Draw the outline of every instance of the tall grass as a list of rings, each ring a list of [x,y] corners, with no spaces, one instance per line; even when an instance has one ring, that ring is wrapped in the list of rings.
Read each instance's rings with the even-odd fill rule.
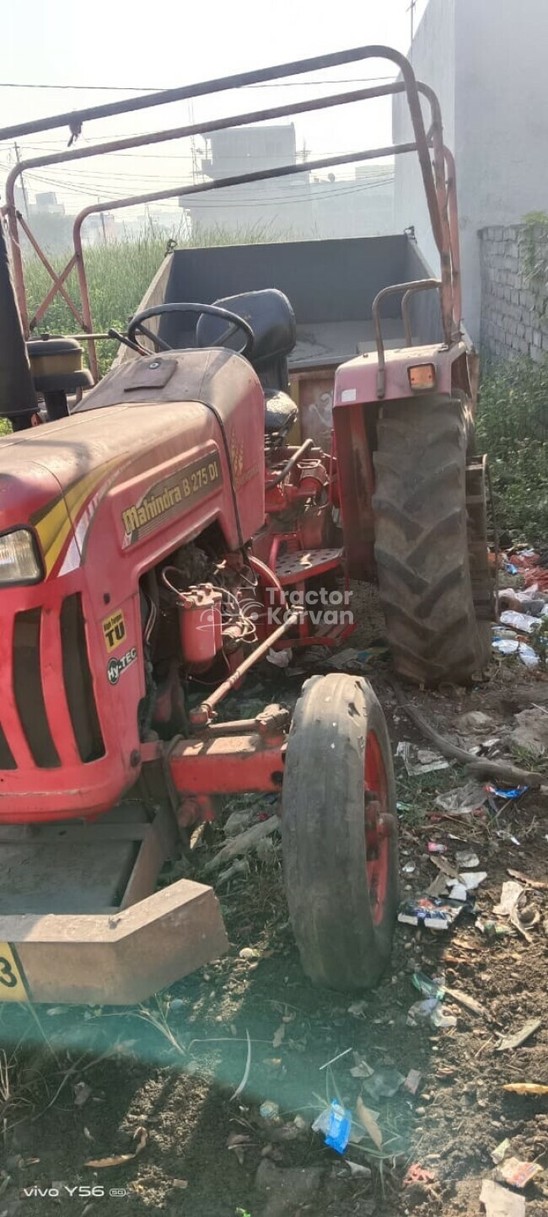
[[[167,252],[176,244],[170,231],[156,229],[136,239],[95,245],[86,249],[84,255],[93,322],[95,332],[107,332],[110,327],[125,331],[128,321],[134,313]],[[258,243],[288,239],[270,226],[257,224],[232,231],[221,227],[196,228],[192,237],[181,242],[180,248]],[[25,259],[25,279],[29,312],[31,317],[51,286],[51,279],[39,258],[32,254]],[[81,327],[61,296],[57,294],[40,324],[37,332],[59,335],[81,332]],[[105,373],[115,353],[116,343],[100,342],[98,346],[101,372]],[[66,285],[77,307],[81,304],[77,277],[73,271]],[[69,252],[49,258],[57,273],[64,267],[70,256]]]
[[[535,363],[526,357],[486,367],[480,386],[477,427],[478,445],[489,454],[499,528],[511,534],[514,539],[524,539],[533,544],[548,542],[548,362]]]

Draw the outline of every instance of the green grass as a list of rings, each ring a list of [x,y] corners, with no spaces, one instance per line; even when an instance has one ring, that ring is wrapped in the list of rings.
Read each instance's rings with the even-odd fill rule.
[[[538,364],[524,357],[486,368],[481,381],[478,406],[477,432],[479,449],[487,452],[490,462],[499,530],[510,533],[514,540],[523,539],[532,544],[546,543],[548,530],[548,360]]]
[[[447,769],[412,776],[407,774],[403,763],[398,762],[397,773],[398,801],[408,809],[402,812],[403,821],[407,827],[419,826],[424,823],[426,814],[434,809],[435,799],[438,795],[464,784],[469,776],[464,768],[453,760]]]
[[[84,250],[84,255],[94,328],[96,332],[107,332],[110,327],[124,331],[167,252],[175,244],[170,231],[154,231],[135,240],[122,240],[106,245],[96,245]],[[281,240],[281,235],[269,225],[254,225],[231,231],[218,227],[196,230],[193,238],[182,242],[181,248],[257,243]],[[25,279],[29,312],[31,317],[51,286],[51,277],[36,255],[27,256],[25,263]],[[59,294],[51,304],[36,332],[58,335],[82,332],[81,328],[63,299]],[[116,342],[99,342],[98,349],[101,373],[106,371],[116,351]],[[73,272],[68,281],[68,291],[79,308],[80,300],[77,277]],[[70,253],[49,258],[55,270],[60,271],[69,259]]]

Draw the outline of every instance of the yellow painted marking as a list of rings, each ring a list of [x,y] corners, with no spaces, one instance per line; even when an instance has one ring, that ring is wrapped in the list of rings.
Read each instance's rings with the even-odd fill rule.
[[[122,610],[118,610],[106,618],[102,622],[102,626],[107,652],[114,650],[126,639],[127,633],[124,615]]]
[[[0,942],[0,1002],[28,1002],[28,997],[22,977],[11,947],[7,942]]]
[[[60,499],[36,525],[36,529],[44,555],[46,567],[46,574],[49,575],[62,549],[71,527],[71,523],[64,499]]]

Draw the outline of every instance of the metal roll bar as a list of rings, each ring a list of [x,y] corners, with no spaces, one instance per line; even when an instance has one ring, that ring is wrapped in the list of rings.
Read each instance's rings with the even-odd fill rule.
[[[15,285],[26,335],[37,326],[56,294],[60,293],[83,330],[91,335],[93,327],[81,240],[81,225],[89,214],[177,196],[184,196],[302,172],[416,150],[419,160],[432,229],[440,256],[441,270],[440,298],[444,339],[450,343],[460,331],[460,290],[454,161],[444,146],[441,113],[436,95],[428,86],[417,81],[411,64],[401,53],[384,46],[368,46],[302,60],[70,112],[0,129],[0,140],[65,126],[69,126],[73,141],[81,131],[83,123],[124,113],[129,113],[200,96],[204,96],[374,58],[384,58],[398,66],[402,79],[386,84],[229,116],[146,134],[30,158],[14,166],[7,179],[5,213],[7,218]],[[74,229],[74,254],[59,274],[54,270],[15,204],[15,186],[18,179],[27,170],[181,138],[207,134],[215,131],[405,92],[414,136],[413,142],[224,178],[198,185],[141,194],[85,208],[76,218]],[[52,280],[52,286],[32,318],[28,317],[19,229],[24,231]],[[64,284],[75,266],[79,277],[81,312],[73,302]],[[427,133],[421,107],[420,94],[429,102],[431,123]],[[90,363],[94,375],[98,375],[94,339],[89,339]]]

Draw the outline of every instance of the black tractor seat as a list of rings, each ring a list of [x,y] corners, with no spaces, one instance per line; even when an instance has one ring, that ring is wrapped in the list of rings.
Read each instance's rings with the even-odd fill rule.
[[[265,430],[269,437],[286,436],[298,415],[298,409],[288,393],[289,382],[287,358],[296,345],[296,324],[294,312],[288,298],[280,290],[272,288],[244,293],[214,301],[215,305],[228,310],[245,319],[252,328],[254,336],[253,349],[248,359],[257,373],[265,392]],[[223,327],[222,320],[205,315],[198,322],[196,336],[198,344],[205,347],[216,341]],[[241,335],[235,335],[234,342],[241,341]]]
[[[272,288],[243,293],[213,301],[214,306],[225,309],[246,320],[253,331],[254,339],[250,360],[261,379],[274,373],[287,372],[287,357],[296,345],[296,323],[294,313],[288,298],[280,290]],[[198,321],[196,335],[197,345],[204,347],[216,344],[227,325],[219,318],[205,314]],[[241,334],[235,334],[233,339],[222,343],[229,348],[233,344],[236,350],[241,342]],[[287,387],[281,384],[272,387]]]

